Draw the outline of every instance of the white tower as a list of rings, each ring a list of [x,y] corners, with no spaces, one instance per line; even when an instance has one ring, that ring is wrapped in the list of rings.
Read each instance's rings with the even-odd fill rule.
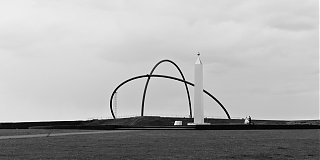
[[[194,81],[195,85],[194,92],[194,124],[204,124],[204,118],[203,99],[203,65],[200,59],[200,54],[198,54],[198,58],[196,61],[195,66]]]

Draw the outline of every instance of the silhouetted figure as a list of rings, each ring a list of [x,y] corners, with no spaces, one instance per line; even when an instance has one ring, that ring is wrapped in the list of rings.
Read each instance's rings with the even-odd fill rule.
[[[248,119],[250,125],[251,124],[252,124],[250,115]]]
[[[244,123],[244,124],[249,125],[249,120],[246,116]]]

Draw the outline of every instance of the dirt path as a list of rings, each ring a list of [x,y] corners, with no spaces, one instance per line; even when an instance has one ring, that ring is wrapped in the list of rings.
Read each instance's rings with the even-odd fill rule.
[[[22,135],[6,136],[0,136],[0,140],[8,139],[12,139],[27,138],[45,137],[47,137],[62,136],[73,135],[77,135],[90,134],[94,134],[111,133],[127,132],[131,132],[133,131],[123,130],[109,130],[107,131],[95,131],[79,132],[62,133],[54,133],[42,134],[26,135]]]

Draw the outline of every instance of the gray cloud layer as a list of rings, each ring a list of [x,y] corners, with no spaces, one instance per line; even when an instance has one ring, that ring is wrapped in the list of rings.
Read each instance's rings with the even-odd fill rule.
[[[0,1],[0,88],[0,107],[7,112],[0,112],[0,121],[56,120],[67,119],[81,119],[93,117],[109,117],[108,98],[114,88],[122,81],[136,75],[148,73],[154,64],[162,59],[172,59],[180,65],[189,81],[193,81],[193,65],[197,51],[202,52],[202,59],[205,64],[205,88],[218,97],[227,107],[232,116],[239,117],[250,115],[260,118],[277,119],[314,119],[319,117],[319,24],[319,2],[315,0],[294,1],[290,0],[265,0],[261,1],[249,0],[233,1],[229,0],[213,1],[113,1],[87,1],[83,0],[71,1],[14,1]],[[146,113],[151,114],[174,115],[188,115],[186,98],[183,87],[174,82],[155,79],[150,83]],[[138,114],[144,80],[140,80],[119,90],[118,114],[123,115]],[[225,116],[218,106],[206,97],[206,116]],[[179,76],[172,66],[165,65],[158,68],[157,73]]]

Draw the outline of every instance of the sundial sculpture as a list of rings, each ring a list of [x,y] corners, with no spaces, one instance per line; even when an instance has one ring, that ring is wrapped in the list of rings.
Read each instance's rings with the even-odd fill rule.
[[[203,99],[203,92],[209,96],[219,104],[219,105],[224,111],[228,118],[229,119],[231,119],[229,114],[225,107],[224,107],[220,101],[207,91],[203,89],[203,65],[200,59],[200,53],[198,53],[198,58],[195,64],[195,84],[192,83],[185,80],[185,78],[180,68],[173,61],[165,59],[158,62],[153,68],[149,74],[143,75],[138,76],[130,78],[118,85],[112,93],[109,101],[111,114],[112,114],[113,118],[116,119],[116,117],[113,111],[113,106],[112,101],[114,96],[119,88],[125,84],[131,81],[142,78],[147,78],[142,98],[141,112],[141,116],[144,116],[145,98],[147,91],[148,85],[151,78],[164,78],[179,81],[184,83],[189,103],[189,117],[192,118],[192,112],[190,96],[189,90],[187,85],[195,86],[194,103],[194,123],[192,124],[204,124],[204,120]],[[165,62],[167,62],[172,64],[176,67],[180,74],[182,78],[182,79],[170,76],[153,74],[153,73],[158,66]]]

